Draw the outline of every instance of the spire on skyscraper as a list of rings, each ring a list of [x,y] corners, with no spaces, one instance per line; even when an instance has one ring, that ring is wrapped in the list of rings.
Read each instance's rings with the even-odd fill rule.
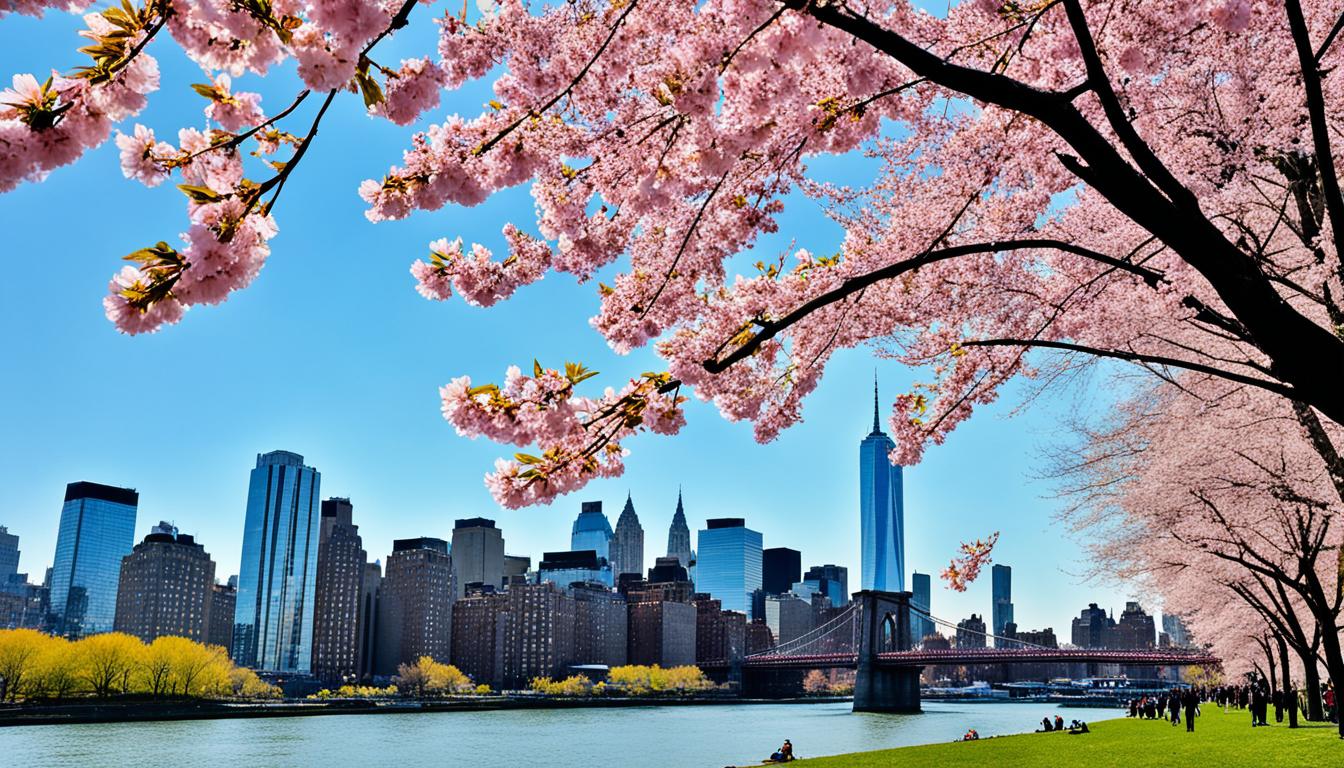
[[[876,369],[874,372],[874,405],[873,428],[873,434],[881,433],[879,415],[878,379]]]
[[[681,490],[679,486],[677,505],[672,523],[669,529],[667,557],[677,557],[682,567],[688,567],[692,558],[690,533],[684,512]]]

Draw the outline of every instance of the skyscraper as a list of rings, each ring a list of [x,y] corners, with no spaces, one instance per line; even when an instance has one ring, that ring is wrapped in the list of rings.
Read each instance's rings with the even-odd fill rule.
[[[613,575],[617,580],[622,573],[643,574],[644,548],[644,532],[633,506],[632,500],[628,493],[627,500],[617,523],[612,543],[611,560]]]
[[[1008,565],[994,564],[992,568],[992,618],[993,634],[997,636],[1003,636],[1006,625],[1015,621],[1014,617],[1011,590],[1011,569]]]
[[[973,614],[967,619],[957,623],[956,644],[958,648],[986,648],[986,626],[981,616]]]
[[[746,528],[744,518],[721,518],[707,520],[707,528],[698,532],[697,590],[720,600],[724,609],[749,613],[753,591],[762,588],[762,536],[759,532]]]
[[[582,502],[580,514],[573,523],[571,537],[571,551],[593,550],[600,559],[610,560],[610,544],[613,534],[609,521],[603,513],[601,501]]]
[[[842,606],[848,604],[850,597],[848,586],[848,568],[832,564],[826,564],[818,566],[813,566],[802,576],[802,582],[814,590],[822,593],[829,597],[834,606]]]
[[[363,681],[371,679],[374,673],[374,666],[377,653],[378,619],[381,590],[382,574],[380,561],[365,564],[361,586],[358,625],[359,646],[357,656],[357,674],[359,679]]]
[[[122,558],[132,551],[138,494],[135,490],[84,481],[68,484],[61,515],[50,585],[50,608],[56,634],[78,637],[113,630],[116,610],[116,599]]]
[[[358,621],[363,579],[367,558],[357,526],[352,521],[353,507],[348,498],[333,498],[322,501],[315,596],[312,673],[323,680],[334,683],[357,676],[358,638]]]
[[[912,576],[912,591],[911,606],[929,614],[931,610],[931,583],[929,574],[914,572]],[[912,635],[915,642],[918,642],[935,631],[934,625],[931,619],[927,618],[916,611],[911,611],[911,618]]]
[[[692,552],[690,531],[685,517],[681,493],[679,489],[677,504],[673,519],[669,529],[667,555],[669,557],[676,557],[682,566],[689,568],[694,557]]]
[[[205,643],[222,647],[231,655],[233,641],[234,623],[236,604],[236,587],[231,584],[217,584],[211,586],[209,615]]]
[[[451,612],[454,595],[451,558],[447,541],[435,538],[422,537],[414,539],[395,540],[382,581],[379,607],[377,647],[378,661],[376,674],[395,674],[400,663],[414,664],[420,656],[428,656],[447,664],[451,654]]]
[[[478,583],[499,589],[503,588],[505,568],[505,544],[502,533],[493,520],[478,517],[457,520],[453,529],[451,551],[455,583],[455,598],[460,599],[464,596],[468,585]]]
[[[1164,611],[1162,615],[1162,632],[1167,635],[1169,644],[1176,647],[1187,647],[1191,645],[1189,632],[1181,617],[1173,614],[1169,614]]]
[[[872,432],[860,443],[860,486],[862,589],[904,591],[903,469],[892,463],[888,457],[895,444],[881,429],[879,420],[877,382],[874,378],[874,411]]]
[[[794,583],[801,580],[801,552],[790,548],[777,547],[763,550],[762,557],[763,570],[762,588],[768,594],[777,595],[789,592]]]
[[[233,658],[238,664],[266,671],[307,674],[311,669],[320,518],[320,472],[305,465],[302,455],[286,451],[274,451],[258,455],[256,467],[251,471],[235,615]]]
[[[19,540],[18,535],[10,534],[5,526],[0,526],[0,590],[10,581],[10,576],[17,576],[20,553],[18,546]]]
[[[133,635],[148,643],[161,636],[180,636],[199,642],[207,641],[216,564],[192,536],[178,533],[170,524],[160,523],[121,563],[114,624],[116,631]]]

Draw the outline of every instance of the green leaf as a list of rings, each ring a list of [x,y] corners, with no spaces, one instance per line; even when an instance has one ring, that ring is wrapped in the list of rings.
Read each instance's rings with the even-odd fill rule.
[[[194,202],[202,204],[216,202],[225,199],[225,196],[219,194],[207,187],[194,185],[184,185],[178,185],[178,188]]]

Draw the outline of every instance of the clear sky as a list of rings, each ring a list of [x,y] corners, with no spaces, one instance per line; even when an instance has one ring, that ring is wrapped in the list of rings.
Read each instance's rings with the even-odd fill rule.
[[[630,442],[626,476],[597,483],[550,506],[508,512],[495,506],[481,480],[504,447],[458,437],[439,414],[437,388],[459,374],[498,382],[509,364],[584,362],[613,384],[657,364],[650,352],[616,357],[586,323],[597,307],[596,286],[554,274],[491,310],[421,299],[407,268],[434,238],[462,236],[501,250],[500,226],[511,219],[533,232],[533,204],[525,186],[499,195],[475,209],[450,208],[394,223],[369,224],[355,188],[363,178],[380,178],[408,144],[409,131],[366,117],[357,95],[336,100],[308,157],[290,180],[276,214],[281,231],[257,282],[219,307],[195,307],[180,324],[148,337],[121,337],[104,317],[100,301],[122,255],[186,229],[183,197],[168,183],[152,191],[122,178],[112,141],[39,184],[28,184],[0,198],[8,276],[0,316],[3,338],[0,394],[0,523],[21,537],[21,568],[38,581],[51,562],[64,485],[81,479],[139,489],[138,537],[162,518],[195,535],[217,561],[220,578],[237,572],[248,478],[257,453],[281,448],[300,453],[321,472],[323,496],[350,496],[370,559],[385,557],[395,537],[450,536],[455,517],[496,518],[513,555],[567,549],[569,528],[582,500],[602,499],[613,525],[629,490],[646,532],[646,564],[663,552],[679,486],[693,532],[709,517],[740,516],[764,535],[765,545],[802,549],[804,564],[846,564],[858,589],[858,444],[872,424],[871,381],[875,367],[882,381],[883,412],[912,374],[862,348],[838,354],[804,411],[805,421],[768,446],[756,445],[747,424],[730,424],[698,400],[689,403],[688,426],[676,439],[642,436]],[[1090,601],[1120,611],[1129,590],[1123,585],[1082,583],[1079,545],[1056,523],[1050,486],[1033,478],[1071,408],[1093,409],[1107,398],[1094,393],[1009,413],[1021,388],[1012,387],[998,405],[984,410],[905,474],[907,569],[937,574],[962,540],[1002,531],[995,561],[1013,566],[1016,619],[1024,630],[1051,626],[1067,640],[1070,619]],[[64,71],[79,63],[79,18],[54,14],[43,20],[5,18],[0,73]],[[170,140],[181,125],[203,127],[202,101],[186,85],[205,79],[174,47],[155,42],[164,84],[139,119]],[[797,245],[824,252],[839,245],[839,232],[811,201],[789,198],[780,236],[761,242],[750,261]],[[990,611],[989,572],[964,594],[952,593],[934,578],[933,613],[953,619]],[[431,52],[434,28],[419,8],[411,26],[378,50],[384,64]],[[289,67],[264,80],[242,77],[234,88],[262,92],[268,113],[287,105],[299,87]],[[872,177],[862,157],[812,160],[813,175],[855,185]],[[479,85],[453,95],[422,122],[478,110],[489,94]]]

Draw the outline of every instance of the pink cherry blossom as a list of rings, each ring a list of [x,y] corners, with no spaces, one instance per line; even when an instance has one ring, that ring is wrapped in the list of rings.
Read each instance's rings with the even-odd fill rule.
[[[174,148],[165,142],[156,141],[154,133],[151,129],[137,123],[131,136],[117,132],[116,141],[120,154],[122,171],[126,178],[139,181],[150,187],[156,186],[168,177],[168,170],[164,162],[176,153]]]

